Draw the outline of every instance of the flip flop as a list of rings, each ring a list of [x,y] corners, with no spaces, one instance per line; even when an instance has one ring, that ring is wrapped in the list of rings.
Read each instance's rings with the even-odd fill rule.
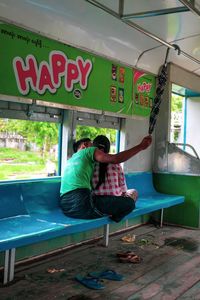
[[[133,263],[137,264],[135,263],[140,263],[142,260],[142,258],[137,255],[129,255],[125,257],[119,257],[121,263],[122,262]]]
[[[102,285],[99,279],[94,277],[88,276],[82,277],[84,276],[77,275],[75,278],[78,282],[82,284],[88,288],[98,290],[104,289],[106,287],[103,284]]]
[[[106,279],[116,281],[122,281],[124,278],[124,276],[115,272],[114,270],[104,270],[106,271],[98,272],[92,272],[88,274],[91,276],[93,276],[97,278]]]
[[[131,251],[127,251],[125,252],[121,252],[117,253],[118,258],[119,257],[122,257],[135,256],[135,253]]]

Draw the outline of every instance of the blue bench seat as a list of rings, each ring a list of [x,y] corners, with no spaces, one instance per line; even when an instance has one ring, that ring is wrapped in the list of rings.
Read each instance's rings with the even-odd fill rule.
[[[105,244],[108,245],[109,229],[109,224],[114,223],[111,219],[106,217],[90,220],[75,219],[67,217],[63,214],[59,206],[60,177],[40,179],[29,181],[31,180],[0,182],[0,250],[5,252],[4,283],[11,281],[14,277],[15,248],[31,244],[61,236],[77,233],[100,227],[105,225]],[[126,178],[128,188],[137,188],[140,197],[136,203],[136,208],[128,215],[123,220],[129,219],[179,204],[184,203],[184,197],[177,195],[167,195],[156,192],[153,186],[151,173],[137,173],[127,175]]]

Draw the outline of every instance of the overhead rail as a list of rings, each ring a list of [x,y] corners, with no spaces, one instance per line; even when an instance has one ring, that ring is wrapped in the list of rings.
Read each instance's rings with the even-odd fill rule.
[[[180,2],[186,7],[193,13],[197,15],[198,16],[200,16],[200,10],[197,9],[195,5],[196,0],[195,2],[195,0],[190,1],[184,0],[179,0],[179,2]]]
[[[166,9],[156,10],[141,12],[130,14],[126,14],[122,16],[123,21],[124,20],[134,18],[143,18],[147,17],[158,16],[163,15],[176,13],[185,12],[189,11],[189,8],[185,7],[179,7],[175,8],[170,8]]]
[[[142,28],[142,27],[127,19],[124,19],[124,13],[123,15],[124,9],[124,0],[119,0],[119,8],[118,13],[96,0],[85,0],[85,1],[102,10],[106,12],[116,18],[120,20],[124,23],[138,31],[142,33],[156,41],[169,48],[177,50],[176,49],[176,47],[174,45],[167,42],[148,31]],[[200,60],[197,59],[180,49],[180,54],[184,56],[189,59],[198,64],[200,64]],[[187,5],[189,10],[190,10],[194,9],[193,5],[189,5],[188,6],[188,1],[180,0],[186,7],[186,3]]]

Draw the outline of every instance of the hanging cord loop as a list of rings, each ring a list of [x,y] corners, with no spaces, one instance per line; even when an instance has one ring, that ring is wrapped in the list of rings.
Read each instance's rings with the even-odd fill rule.
[[[158,85],[156,89],[156,95],[154,99],[154,104],[151,110],[149,124],[149,134],[152,134],[156,123],[157,117],[158,113],[159,115],[160,106],[162,99],[167,80],[167,69],[168,57],[170,48],[168,46],[167,50],[164,65],[162,66],[161,71],[158,77]],[[182,54],[181,53],[181,50],[179,46],[175,44],[173,44],[174,49],[178,51],[178,55]]]

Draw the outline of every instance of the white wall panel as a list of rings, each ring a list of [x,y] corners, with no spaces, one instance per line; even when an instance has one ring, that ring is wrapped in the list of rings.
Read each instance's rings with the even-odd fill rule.
[[[126,132],[125,149],[128,149],[135,145],[139,144],[142,139],[148,134],[149,119],[148,118],[144,118],[140,120],[136,119],[131,119],[133,120],[127,119],[126,121],[125,128]],[[150,171],[152,168],[152,146],[151,146],[147,149],[142,151],[135,156],[131,158],[131,159],[124,163],[124,169],[125,173],[137,172]]]

